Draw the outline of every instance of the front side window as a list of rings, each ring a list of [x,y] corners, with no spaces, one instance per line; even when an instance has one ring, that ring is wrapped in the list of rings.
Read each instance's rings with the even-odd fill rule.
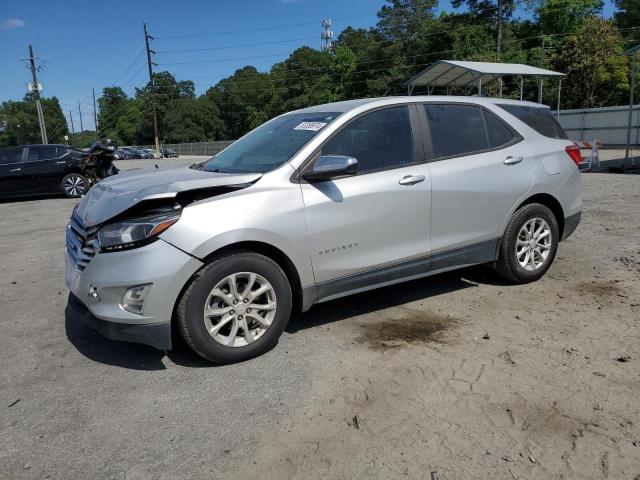
[[[487,136],[481,108],[473,105],[438,104],[424,104],[432,146],[432,158],[469,155],[489,148],[489,140]]]
[[[356,158],[358,162],[358,173],[362,173],[396,167],[413,162],[413,143],[410,118],[408,107],[402,106],[382,109],[366,114],[350,123],[330,139],[322,148],[322,155],[343,155]]]
[[[297,152],[330,123],[341,114],[329,111],[318,113],[294,113],[275,118],[262,125],[228,147],[217,155],[206,162],[202,167],[206,171],[225,173],[263,173],[276,169],[292,158]]]

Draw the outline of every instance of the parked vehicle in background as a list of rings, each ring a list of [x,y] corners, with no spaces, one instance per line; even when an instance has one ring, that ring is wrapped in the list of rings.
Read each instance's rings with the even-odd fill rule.
[[[141,159],[151,159],[155,158],[153,154],[143,149],[131,149],[135,154],[134,158]]]
[[[119,160],[129,159],[133,159],[135,157],[134,156],[133,152],[132,152],[126,148],[118,148],[115,154],[115,158]]]
[[[0,149],[0,196],[6,197],[61,193],[69,197],[79,197],[85,194],[94,183],[105,177],[117,172],[111,164],[111,159],[104,160],[104,153],[89,149],[89,153],[76,150],[66,145],[47,144],[49,145],[27,145]]]
[[[151,155],[151,159],[152,158],[158,159],[163,157],[162,156],[157,154],[155,149],[142,149],[146,152]]]
[[[135,156],[134,152],[129,149],[125,147],[126,148],[119,148],[118,150],[123,152],[127,159],[131,159],[135,158]]]
[[[133,172],[102,181],[79,204],[72,215],[67,232],[66,282],[72,293],[69,305],[109,338],[149,344],[162,349],[171,349],[172,318],[187,344],[201,357],[220,363],[239,361],[264,353],[276,344],[294,309],[306,312],[314,303],[475,264],[491,264],[508,282],[525,283],[540,279],[551,266],[560,242],[577,228],[581,214],[580,154],[546,107],[532,103],[489,98],[414,96],[349,101],[317,106],[281,115],[257,128],[208,161],[184,168]]]
[[[170,148],[164,147],[161,150],[162,156],[165,158],[178,158],[179,154],[174,150]]]

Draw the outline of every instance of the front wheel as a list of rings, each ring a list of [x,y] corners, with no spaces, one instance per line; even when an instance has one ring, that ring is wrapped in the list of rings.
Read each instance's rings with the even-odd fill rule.
[[[231,363],[245,360],[263,354],[274,346],[288,323],[292,306],[291,288],[287,277],[278,264],[267,257],[253,252],[241,251],[225,255],[215,260],[198,272],[186,289],[178,305],[177,313],[179,330],[187,344],[200,356],[215,363]]]
[[[518,284],[533,282],[542,277],[551,266],[557,251],[559,240],[559,230],[556,218],[549,208],[540,204],[528,204],[517,210],[508,223],[503,237],[496,269],[497,273],[506,279]]]
[[[61,182],[61,188],[63,192],[67,197],[72,198],[77,198],[82,196],[88,191],[90,187],[90,183],[88,178],[82,174],[76,173],[70,173],[63,178]]]

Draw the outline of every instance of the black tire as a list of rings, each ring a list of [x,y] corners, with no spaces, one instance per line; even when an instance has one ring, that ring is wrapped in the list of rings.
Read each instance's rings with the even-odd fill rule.
[[[533,203],[523,206],[514,213],[508,223],[503,236],[496,268],[496,272],[502,277],[516,284],[522,284],[535,281],[542,277],[550,267],[556,255],[559,241],[559,230],[557,221],[552,211],[542,204]],[[519,232],[525,223],[534,218],[540,218],[546,221],[550,228],[551,234],[551,239],[549,253],[543,264],[533,271],[529,271],[522,267],[516,257],[516,245]]]
[[[187,286],[178,304],[177,313],[178,328],[185,341],[194,352],[205,359],[218,364],[233,363],[246,360],[263,354],[276,345],[289,320],[292,307],[292,298],[291,287],[286,275],[277,263],[265,256],[249,251],[235,251],[218,257],[198,272]],[[203,310],[209,294],[216,284],[232,274],[241,272],[253,272],[265,278],[274,289],[277,302],[275,316],[271,324],[261,336],[248,345],[232,347],[223,345],[212,338],[205,325]]]
[[[65,195],[70,198],[77,198],[82,196],[87,193],[91,186],[88,178],[82,174],[73,172],[64,176],[60,184],[60,188]]]

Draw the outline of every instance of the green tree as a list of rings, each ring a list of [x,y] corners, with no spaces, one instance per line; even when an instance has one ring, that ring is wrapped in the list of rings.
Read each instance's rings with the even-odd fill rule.
[[[116,125],[124,113],[125,115],[125,109],[130,100],[124,91],[120,87],[115,86],[111,87],[105,87],[102,92],[102,96],[97,101],[99,109],[98,116],[98,123],[101,129],[101,133],[111,138],[116,137],[117,132]]]
[[[269,75],[257,71],[254,67],[248,66],[238,70],[231,76],[220,81],[206,92],[206,97],[216,104],[221,118],[226,128],[226,133],[230,139],[238,138],[248,131],[256,126],[256,113],[264,110],[274,94],[275,88],[269,80]]]
[[[603,0],[531,0],[530,4],[536,16],[539,30],[547,35],[558,34],[573,33],[581,26],[584,21],[590,17],[601,13],[604,4]]]
[[[0,146],[36,143],[42,143],[34,95],[27,94],[22,101],[4,101],[0,107],[0,123],[4,125],[0,134]],[[41,98],[41,102],[49,143],[65,143],[64,136],[69,133],[66,121],[58,100],[55,96],[50,98]]]
[[[177,99],[170,110],[166,114],[164,121],[165,129],[162,135],[162,139],[164,143],[184,143],[198,141],[206,141],[219,140],[223,139],[224,125],[220,119],[218,109],[214,102],[204,96],[196,99],[186,98]]]
[[[193,100],[195,97],[195,87],[193,82],[189,80],[181,81],[177,81],[173,75],[167,71],[153,73],[154,85],[152,89],[150,81],[142,88],[136,88],[135,97],[141,101],[141,115],[136,136],[136,141],[141,144],[148,143],[153,143],[154,138],[153,117],[153,106],[154,104],[158,121],[158,129],[160,137],[163,138],[167,133],[167,127],[164,122],[168,111],[174,106],[176,101],[180,99],[188,99]]]
[[[563,84],[563,103],[566,108],[586,108],[620,104],[629,88],[629,78],[628,59],[623,53],[620,34],[612,22],[598,17],[589,17],[574,35],[567,37],[552,61],[556,69],[567,74],[567,78]]]
[[[614,14],[614,20],[617,26],[621,29],[629,29],[623,32],[623,37],[640,44],[640,16],[640,1],[636,0],[614,0],[617,10]]]

